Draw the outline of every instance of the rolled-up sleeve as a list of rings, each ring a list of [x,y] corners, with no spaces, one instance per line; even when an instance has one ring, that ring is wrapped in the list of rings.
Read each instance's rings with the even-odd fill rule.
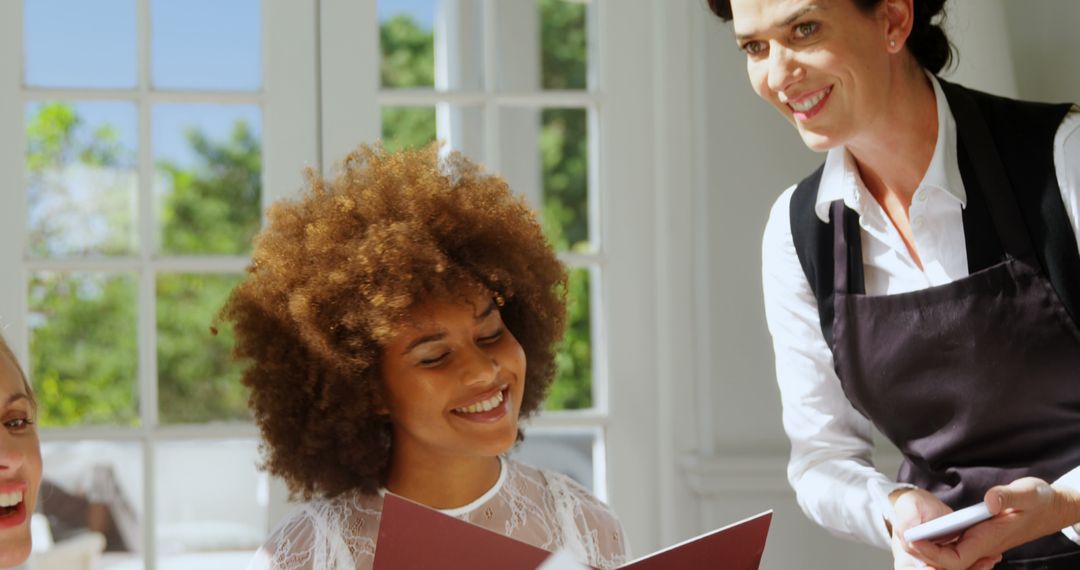
[[[767,323],[773,340],[777,379],[781,393],[784,428],[791,442],[791,453],[787,474],[800,506],[808,517],[835,535],[886,548],[890,538],[884,523],[883,506],[871,496],[869,486],[873,485],[886,492],[902,487],[875,469],[872,460],[872,425],[849,403],[833,368],[832,355],[821,331],[816,300],[797,257],[790,228],[789,207],[793,187],[785,191],[773,206],[763,239],[763,283]]]

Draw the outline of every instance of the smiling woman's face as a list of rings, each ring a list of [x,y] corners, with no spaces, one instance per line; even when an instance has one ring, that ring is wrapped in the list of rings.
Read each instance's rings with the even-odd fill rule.
[[[382,362],[387,408],[392,422],[394,454],[413,458],[462,456],[475,457],[493,457],[506,451],[516,442],[519,414],[524,388],[526,361],[524,350],[502,320],[498,308],[489,296],[479,295],[458,301],[429,301],[413,309],[409,323],[403,324],[384,349]]]
[[[10,568],[25,560],[31,550],[30,519],[34,509],[42,472],[42,462],[36,426],[32,423],[35,419],[35,410],[20,373],[13,362],[0,350],[0,568]]]
[[[824,150],[846,144],[884,115],[885,106],[889,104],[890,82],[890,52],[896,52],[898,43],[891,46],[886,12],[889,2],[883,2],[870,11],[861,10],[853,0],[731,0],[733,27],[739,46],[746,53],[748,74],[754,91],[794,124],[807,146],[815,150]]]

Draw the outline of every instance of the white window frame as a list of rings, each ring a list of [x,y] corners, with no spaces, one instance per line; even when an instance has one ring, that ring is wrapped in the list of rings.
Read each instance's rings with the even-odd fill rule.
[[[19,361],[29,364],[28,277],[37,270],[62,271],[126,272],[138,274],[137,306],[139,427],[109,427],[44,428],[40,432],[42,442],[93,440],[140,443],[143,461],[142,553],[146,570],[157,568],[154,447],[163,442],[195,439],[212,441],[258,438],[258,431],[250,422],[160,426],[158,421],[155,275],[162,273],[242,273],[249,260],[247,256],[159,256],[154,250],[156,226],[152,184],[154,175],[150,120],[154,103],[240,103],[258,105],[262,111],[262,207],[293,193],[301,186],[303,166],[320,167],[318,128],[317,16],[314,3],[285,0],[262,0],[261,52],[263,88],[254,92],[157,90],[150,86],[150,0],[135,0],[139,79],[134,89],[44,89],[24,86],[23,0],[0,3],[0,128],[10,143],[0,147],[0,178],[5,189],[0,195],[0,324]],[[138,254],[125,257],[34,259],[26,257],[26,226],[24,109],[27,102],[36,100],[113,100],[134,102],[138,113],[139,234],[141,247]],[[271,509],[270,520],[280,515]],[[279,485],[271,493],[280,493]]]

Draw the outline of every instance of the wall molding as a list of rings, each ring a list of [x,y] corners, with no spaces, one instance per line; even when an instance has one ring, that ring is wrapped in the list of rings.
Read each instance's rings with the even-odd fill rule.
[[[763,454],[758,453],[752,454],[725,453],[704,455],[698,454],[687,454],[680,458],[680,466],[690,489],[698,498],[711,498],[732,495],[757,494],[782,494],[791,492],[786,476],[787,460],[787,453]]]
[[[679,464],[688,487],[695,496],[702,499],[752,494],[788,494],[793,492],[787,480],[788,451],[748,453],[744,451],[721,452],[707,455],[691,453],[680,456]],[[900,453],[892,448],[880,449],[875,455],[875,463],[881,471],[887,474],[894,472],[903,459]]]

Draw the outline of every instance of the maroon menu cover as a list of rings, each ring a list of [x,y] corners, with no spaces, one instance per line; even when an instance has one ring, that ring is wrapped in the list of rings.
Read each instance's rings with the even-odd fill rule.
[[[772,511],[767,511],[758,515],[710,532],[676,545],[638,559],[619,568],[628,570],[699,569],[758,570],[765,546],[767,534],[771,523]]]
[[[434,568],[449,570],[534,570],[551,554],[547,551],[495,532],[487,530],[387,492],[384,500],[373,570],[428,570]],[[769,511],[638,559],[621,567],[628,570],[694,569],[758,570],[773,512]]]

